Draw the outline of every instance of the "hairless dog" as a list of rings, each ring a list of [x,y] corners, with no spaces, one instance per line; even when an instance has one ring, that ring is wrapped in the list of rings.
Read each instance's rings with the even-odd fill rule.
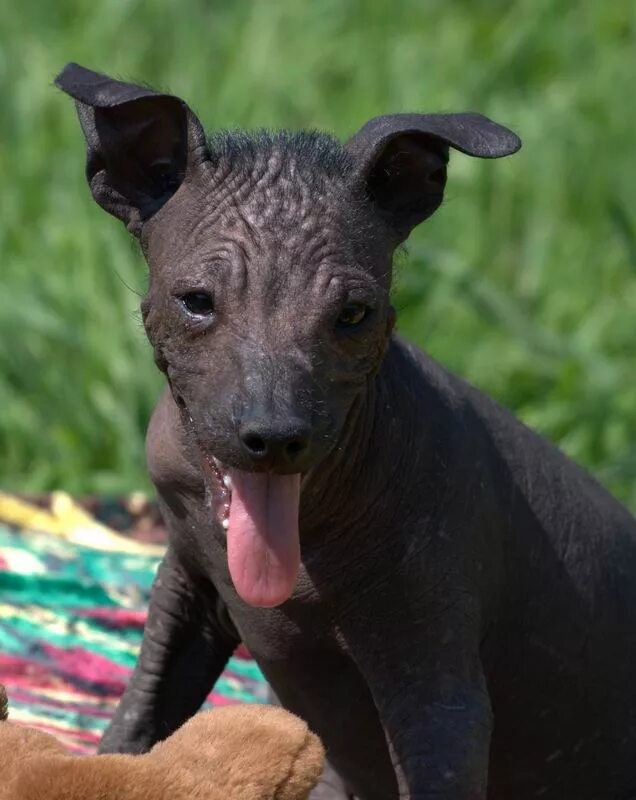
[[[344,145],[323,132],[221,133],[207,138],[197,117],[183,100],[69,64],[55,83],[74,98],[88,148],[87,177],[93,198],[136,236],[149,266],[149,290],[141,303],[144,325],[167,384],[149,426],[146,457],[169,532],[168,548],[155,580],[141,653],[134,674],[101,746],[102,752],[142,752],[170,734],[199,708],[240,640],[245,642],[284,706],[304,718],[322,738],[343,790],[365,800],[587,800],[636,798],[636,523],[624,508],[580,468],[496,403],[395,335],[390,294],[393,252],[442,202],[450,148],[481,159],[510,155],[521,146],[516,134],[478,114],[396,114],[372,119]]]

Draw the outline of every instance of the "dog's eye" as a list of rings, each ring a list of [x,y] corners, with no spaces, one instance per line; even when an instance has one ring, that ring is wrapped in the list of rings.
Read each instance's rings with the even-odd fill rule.
[[[360,303],[350,303],[345,305],[337,319],[337,325],[340,327],[353,327],[359,325],[366,317],[369,311],[368,307]]]
[[[210,316],[214,311],[214,304],[212,296],[206,292],[189,292],[180,297],[181,302],[188,312],[197,316]]]

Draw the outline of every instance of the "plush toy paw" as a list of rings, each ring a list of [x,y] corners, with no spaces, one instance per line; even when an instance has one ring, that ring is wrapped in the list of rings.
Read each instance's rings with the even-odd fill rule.
[[[174,734],[144,755],[108,755],[73,757],[51,735],[0,720],[0,800],[304,800],[318,780],[324,761],[323,746],[302,721],[280,708],[255,705],[238,705],[199,713]],[[2,690],[0,686],[0,709],[2,705]]]

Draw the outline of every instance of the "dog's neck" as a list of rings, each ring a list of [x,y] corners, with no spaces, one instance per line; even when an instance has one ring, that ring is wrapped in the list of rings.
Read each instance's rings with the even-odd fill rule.
[[[408,387],[408,376],[398,379],[401,365],[396,363],[396,349],[399,345],[391,346],[377,375],[367,383],[364,390],[353,403],[338,443],[321,463],[304,477],[301,495],[300,530],[302,544],[320,544],[337,536],[363,534],[370,525],[394,522],[400,497],[407,497],[410,489],[406,482],[409,472],[404,470],[404,462],[410,458],[408,442],[414,442],[414,429],[427,425],[419,416]]]

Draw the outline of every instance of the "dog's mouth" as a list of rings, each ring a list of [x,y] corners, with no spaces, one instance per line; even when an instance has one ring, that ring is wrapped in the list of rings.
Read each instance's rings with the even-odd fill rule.
[[[301,477],[299,473],[286,475],[269,472],[259,473],[249,472],[229,467],[202,451],[203,470],[213,498],[213,510],[227,534],[228,565],[233,583],[240,597],[250,605],[264,607],[277,606],[289,598],[296,585],[300,561],[299,526],[299,509]]]

